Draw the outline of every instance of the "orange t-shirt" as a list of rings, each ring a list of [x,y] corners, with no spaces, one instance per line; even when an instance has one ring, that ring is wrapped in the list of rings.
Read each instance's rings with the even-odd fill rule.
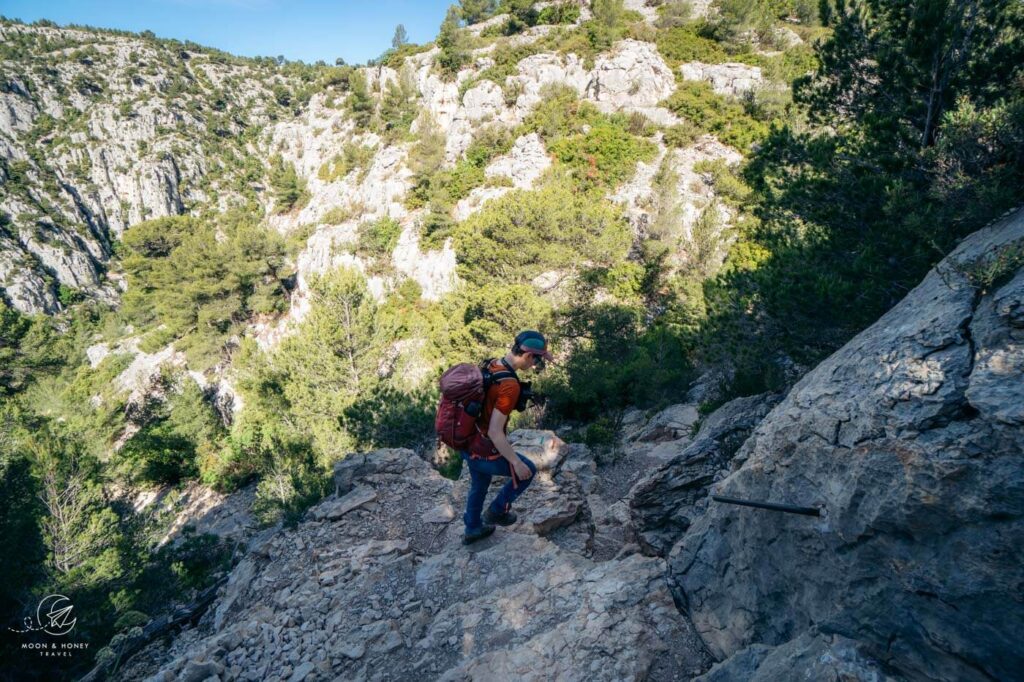
[[[479,423],[482,430],[486,433],[489,427],[493,410],[497,409],[506,416],[510,414],[517,404],[520,393],[520,384],[514,377],[494,382],[488,389],[483,410]],[[488,367],[491,373],[508,370],[499,358],[490,363]],[[506,419],[505,428],[506,434],[508,423]]]

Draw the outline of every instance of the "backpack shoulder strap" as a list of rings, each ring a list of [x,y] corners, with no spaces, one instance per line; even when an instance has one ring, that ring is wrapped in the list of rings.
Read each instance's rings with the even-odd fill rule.
[[[502,358],[502,363],[507,369],[499,370],[494,372],[490,371],[490,365],[496,360],[492,359],[487,359],[481,365],[481,369],[483,376],[485,393],[490,386],[494,383],[510,379],[515,379],[518,383],[518,375],[514,372]]]

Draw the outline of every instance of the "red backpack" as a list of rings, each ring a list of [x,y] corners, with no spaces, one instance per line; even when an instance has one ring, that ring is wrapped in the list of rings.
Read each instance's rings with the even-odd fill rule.
[[[494,382],[511,379],[519,380],[513,370],[505,370],[492,373],[488,368],[492,361],[488,360],[479,366],[468,363],[457,364],[446,371],[440,378],[441,395],[435,419],[435,427],[439,440],[446,445],[460,451],[469,450],[471,443],[479,431],[477,421],[483,410],[487,390]]]

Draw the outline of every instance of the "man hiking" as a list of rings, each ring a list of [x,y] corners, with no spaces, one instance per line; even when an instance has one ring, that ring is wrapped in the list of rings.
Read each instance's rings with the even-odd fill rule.
[[[510,350],[503,358],[490,361],[486,370],[496,377],[486,392],[484,406],[477,423],[493,446],[490,456],[459,452],[470,470],[471,482],[464,516],[465,532],[462,544],[469,544],[492,535],[496,525],[509,526],[518,518],[510,506],[528,487],[536,471],[534,463],[526,457],[514,452],[507,438],[507,423],[509,415],[519,402],[521,389],[516,372],[527,369],[543,369],[545,360],[552,359],[544,336],[536,331],[525,331],[517,335]],[[492,479],[494,475],[510,477],[482,515],[485,498]]]

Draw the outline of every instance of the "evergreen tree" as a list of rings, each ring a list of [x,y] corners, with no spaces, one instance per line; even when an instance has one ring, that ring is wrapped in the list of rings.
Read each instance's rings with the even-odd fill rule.
[[[440,49],[437,61],[443,76],[449,80],[453,80],[462,66],[468,62],[469,57],[459,25],[459,12],[455,6],[449,6],[446,16],[441,25],[436,44]]]
[[[415,119],[417,110],[416,103],[417,92],[412,72],[408,66],[403,66],[397,79],[388,84],[381,100],[380,113],[380,125],[384,137],[389,140],[396,140],[401,135],[409,131],[412,123]]]
[[[495,0],[459,0],[459,11],[462,19],[468,24],[474,24],[484,20],[493,14],[496,6]]]
[[[510,15],[510,17],[505,27],[505,35],[511,35],[520,32],[526,28],[535,25],[538,19],[538,12],[534,9],[533,0],[506,0],[502,8]]]
[[[796,94],[799,100],[809,105],[814,120],[844,127],[854,124],[868,126],[866,133],[887,145],[923,148],[934,145],[943,116],[961,96],[979,105],[989,104],[1008,93],[1004,86],[1024,74],[1024,10],[1018,0],[932,0],[910,3],[899,0],[838,0],[824,4],[833,34],[819,49],[820,67],[814,76],[797,83]]]
[[[408,42],[408,38],[406,30],[403,24],[397,24],[391,43],[393,49],[397,50]]]
[[[270,175],[270,183],[273,191],[272,195],[279,213],[285,212],[295,207],[305,195],[305,181],[298,176],[294,164],[285,162],[279,154],[271,158]]]
[[[284,342],[273,362],[282,373],[283,394],[290,407],[289,411],[299,430],[311,436],[321,461],[326,462],[342,457],[354,441],[339,424],[338,417],[364,393],[371,390],[380,379],[377,372],[383,347],[392,339],[389,328],[378,319],[377,306],[362,275],[357,270],[339,269],[318,278],[311,284],[313,301],[311,310],[296,333]]]
[[[349,90],[348,109],[357,127],[362,128],[368,127],[373,116],[375,106],[365,76],[361,70],[354,70],[349,79]]]

